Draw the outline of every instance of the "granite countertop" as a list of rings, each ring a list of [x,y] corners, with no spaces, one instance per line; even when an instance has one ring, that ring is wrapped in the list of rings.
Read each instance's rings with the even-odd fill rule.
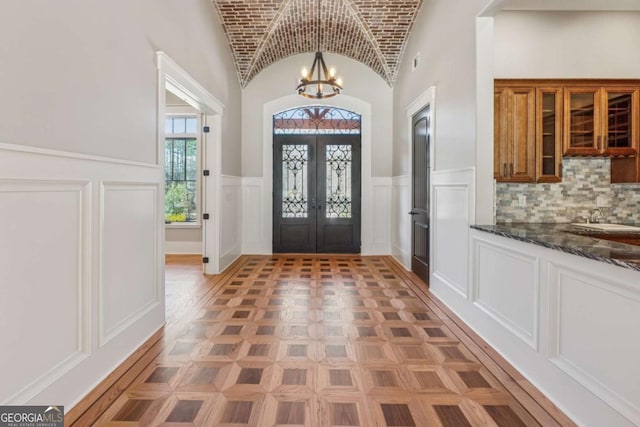
[[[505,223],[493,225],[472,225],[471,228],[487,232],[501,236],[549,248],[611,264],[640,271],[640,246],[599,239],[594,236],[601,235],[630,234],[640,237],[640,233],[600,231],[573,226],[569,224],[529,223]]]

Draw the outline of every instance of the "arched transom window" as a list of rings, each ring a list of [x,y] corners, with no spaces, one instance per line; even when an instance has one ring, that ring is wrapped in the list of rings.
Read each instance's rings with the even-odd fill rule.
[[[273,126],[274,134],[354,134],[359,135],[361,132],[361,115],[350,111],[334,107],[318,106],[311,106],[292,109],[278,113],[273,116]]]

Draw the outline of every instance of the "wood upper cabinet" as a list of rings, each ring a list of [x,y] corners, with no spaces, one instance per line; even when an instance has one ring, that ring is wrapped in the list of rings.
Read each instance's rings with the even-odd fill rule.
[[[536,100],[536,89],[532,87],[496,87],[494,91],[494,178],[500,182],[535,182],[536,174],[535,108]]]
[[[549,183],[561,181],[562,161],[562,129],[563,103],[562,88],[554,87],[538,87],[536,94],[536,162],[537,182],[542,182]]]
[[[599,155],[612,156],[635,156],[638,152],[638,139],[639,91],[638,87],[618,86],[595,87],[591,85],[567,87],[563,90],[565,94],[564,105],[564,155],[573,155],[595,156]]]

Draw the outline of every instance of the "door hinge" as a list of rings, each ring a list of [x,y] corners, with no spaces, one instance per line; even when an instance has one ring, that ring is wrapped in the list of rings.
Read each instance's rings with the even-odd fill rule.
[[[210,127],[208,126],[204,126],[203,128],[203,132],[205,133],[209,133],[210,131]]]
[[[209,257],[203,257],[202,262],[205,264],[209,263]]]
[[[203,215],[203,219],[205,220],[209,220],[210,219],[210,215],[208,213],[204,213]]]
[[[210,171],[206,169],[204,170],[203,171],[203,176],[208,176],[210,175]]]

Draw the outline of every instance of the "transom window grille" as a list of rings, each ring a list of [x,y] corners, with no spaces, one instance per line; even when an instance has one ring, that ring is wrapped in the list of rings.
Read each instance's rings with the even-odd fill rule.
[[[361,115],[347,110],[331,107],[317,106],[292,109],[278,113],[273,116],[273,124],[274,134],[361,134]]]
[[[326,204],[326,218],[351,218],[352,212],[352,194],[351,190],[352,180],[352,145],[326,145],[326,177],[327,175],[326,190],[327,197]]]
[[[283,183],[282,212],[282,217],[287,218],[307,218],[308,214],[308,184],[307,180],[308,170],[308,145],[284,145],[282,151]]]
[[[165,123],[166,138],[165,143],[165,224],[199,224],[199,192],[198,188],[199,166],[198,131],[198,116],[167,116]]]

